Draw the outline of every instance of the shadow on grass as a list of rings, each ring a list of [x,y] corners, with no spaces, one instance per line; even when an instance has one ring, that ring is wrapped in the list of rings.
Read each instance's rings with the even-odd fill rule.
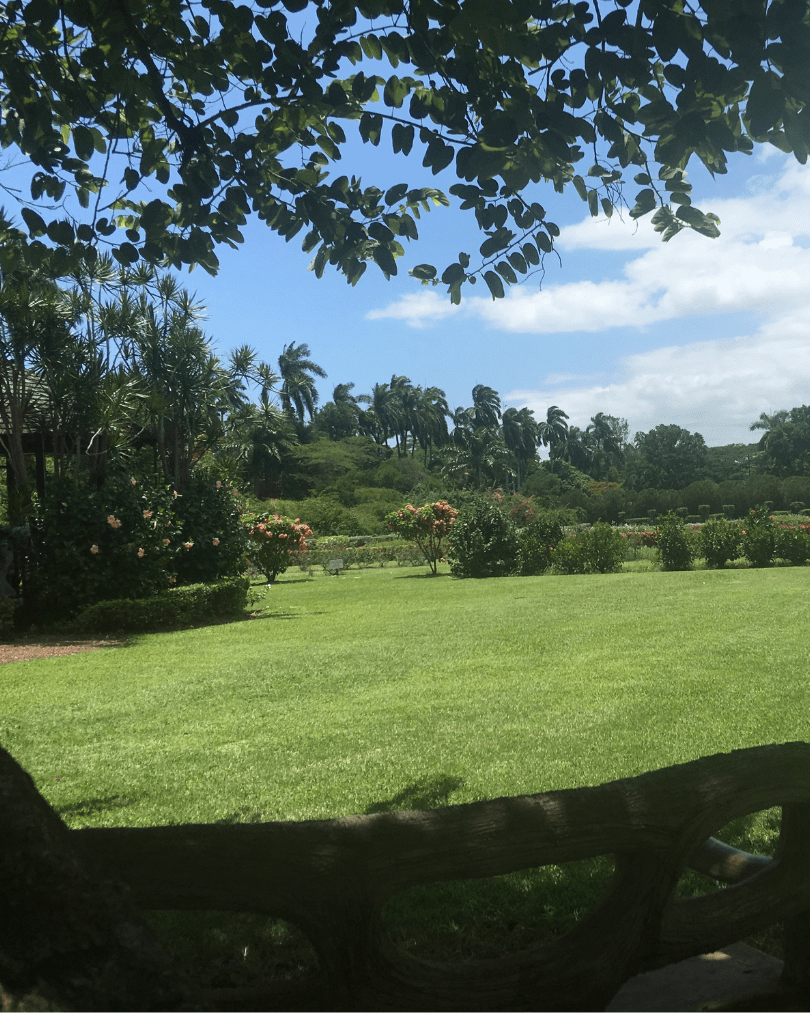
[[[363,811],[367,815],[405,810],[424,810],[444,807],[450,805],[449,794],[459,790],[465,783],[462,778],[444,774],[433,777],[424,777],[408,785],[390,799],[373,802]]]
[[[134,797],[122,795],[90,798],[73,803],[53,807],[57,814],[61,817],[69,816],[88,817],[119,808],[124,808],[138,803],[146,794],[142,794]]]

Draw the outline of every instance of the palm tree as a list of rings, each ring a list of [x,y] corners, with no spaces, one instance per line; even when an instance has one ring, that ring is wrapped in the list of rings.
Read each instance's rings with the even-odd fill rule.
[[[557,406],[553,405],[548,408],[546,420],[538,423],[538,437],[543,446],[548,446],[552,475],[554,470],[555,449],[564,442],[568,428],[567,423],[568,415]]]
[[[575,425],[566,428],[565,436],[557,443],[558,452],[556,456],[560,459],[568,462],[577,469],[584,471],[590,466],[591,458],[588,435]]]
[[[472,390],[475,429],[481,427],[495,429],[501,420],[501,402],[498,393],[488,386],[482,385],[477,385]]]
[[[430,387],[425,390],[418,387],[419,397],[413,425],[414,448],[417,441],[423,451],[425,467],[432,458],[433,446],[441,447],[450,440],[446,419],[450,412],[444,391],[436,387]]]
[[[534,457],[536,453],[538,438],[538,425],[531,410],[525,407],[519,410],[512,408],[507,409],[503,415],[502,434],[505,445],[514,458],[516,466],[516,477],[515,491],[519,490],[525,475],[528,464]]]
[[[401,412],[401,404],[396,392],[386,383],[374,385],[371,395],[360,395],[356,400],[370,406],[360,417],[360,427],[380,445],[385,445],[390,437],[396,433],[400,424]]]
[[[300,423],[304,422],[305,412],[311,417],[319,399],[312,374],[325,379],[327,374],[321,367],[309,358],[311,353],[307,343],[302,343],[296,346],[294,342],[289,345],[285,345],[278,361],[280,375],[282,383],[280,393],[282,408]]]
[[[591,422],[586,431],[592,445],[592,460],[596,470],[601,463],[604,467],[605,481],[608,482],[610,465],[613,460],[623,460],[623,452],[615,431],[613,418],[600,412],[591,418]]]

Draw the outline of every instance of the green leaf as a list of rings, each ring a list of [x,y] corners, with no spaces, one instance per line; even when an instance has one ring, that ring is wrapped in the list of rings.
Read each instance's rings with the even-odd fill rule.
[[[375,113],[364,112],[361,117],[359,125],[359,132],[364,142],[369,142],[375,146],[379,144],[382,127],[382,116]]]
[[[465,272],[460,263],[454,263],[446,268],[441,277],[442,284],[452,285],[465,277]]]
[[[513,284],[517,283],[517,277],[514,271],[508,262],[504,260],[500,262],[496,265],[496,270],[508,283]]]
[[[572,182],[578,194],[583,201],[587,201],[588,190],[583,177],[579,175],[575,175],[572,180]]]
[[[527,243],[522,246],[522,252],[526,261],[529,265],[536,266],[540,264],[540,258],[536,247],[531,243]]]
[[[85,126],[78,125],[73,128],[73,137],[74,149],[78,158],[85,162],[89,160],[93,153],[94,149],[94,143],[93,132]]]
[[[489,271],[484,274],[484,279],[488,287],[494,301],[496,299],[504,298],[505,292],[503,284],[499,276],[494,271]]]
[[[592,217],[597,217],[599,213],[599,204],[597,191],[592,189],[588,193],[588,204],[590,213]]]
[[[403,154],[408,155],[412,148],[414,139],[415,131],[413,126],[396,123],[392,129],[392,141],[394,153],[402,152]]]
[[[22,207],[21,211],[21,215],[27,226],[31,237],[41,236],[47,234],[47,227],[45,221],[34,211],[27,207]]]
[[[398,204],[405,196],[410,186],[406,183],[402,183],[392,187],[386,192],[384,199],[387,206]]]
[[[601,204],[603,212],[607,218],[611,218],[613,213],[614,209],[612,202],[607,198],[601,198]]]
[[[115,259],[121,264],[125,266],[135,263],[139,260],[139,254],[137,249],[129,243],[123,243],[118,247],[113,249],[112,254]]]
[[[637,194],[636,203],[630,211],[630,217],[635,219],[643,216],[647,214],[655,208],[657,204],[656,196],[653,190],[648,188],[641,191]]]
[[[510,264],[517,272],[526,274],[528,269],[526,261],[521,253],[515,252],[508,255],[508,259]]]
[[[432,281],[436,276],[437,272],[434,266],[427,264],[420,264],[411,269],[408,273],[412,276],[423,281]]]

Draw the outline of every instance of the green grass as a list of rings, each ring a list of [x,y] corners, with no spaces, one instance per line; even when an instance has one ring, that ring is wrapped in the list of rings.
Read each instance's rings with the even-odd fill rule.
[[[30,772],[40,790],[71,827],[315,818],[454,803],[598,783],[737,747],[810,738],[806,660],[810,653],[806,568],[647,573],[642,559],[633,571],[613,575],[460,581],[408,568],[349,571],[338,577],[286,575],[265,595],[263,615],[253,621],[134,638],[123,648],[0,668],[0,740]],[[460,956],[522,946],[534,932],[558,933],[591,904],[611,866],[604,859],[579,868],[523,873],[477,885],[449,884],[392,905],[394,932],[404,945]],[[278,929],[244,918],[229,921],[240,940],[260,949],[278,938]],[[772,844],[776,831],[768,815],[742,821],[735,837],[760,848]],[[179,922],[164,914],[162,924],[177,935]]]

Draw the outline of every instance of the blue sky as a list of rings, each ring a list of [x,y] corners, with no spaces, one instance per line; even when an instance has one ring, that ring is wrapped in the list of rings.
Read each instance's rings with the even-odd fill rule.
[[[206,328],[220,352],[246,341],[273,362],[286,342],[305,342],[330,376],[318,384],[324,402],[336,383],[355,382],[355,395],[396,374],[444,389],[451,407],[470,404],[472,386],[484,382],[500,392],[505,405],[530,406],[539,417],[554,403],[569,414],[571,423],[583,426],[599,411],[627,418],[632,433],[671,423],[702,433],[709,446],[757,439],[747,428],[761,413],[810,402],[810,170],[772,148],[732,159],[728,175],[712,179],[700,164],[689,165],[695,205],[720,215],[722,238],[713,240],[685,232],[663,245],[646,221],[590,219],[575,192],[557,195],[551,187],[534,195],[563,230],[557,245],[562,262],[547,257],[545,278],[535,275],[494,303],[482,287],[466,288],[462,307],[451,307],[443,288],[424,288],[406,272],[420,261],[445,266],[462,250],[475,254],[480,241],[471,214],[438,207],[419,221],[420,240],[408,246],[399,277],[387,282],[372,264],[354,289],[329,268],[320,281],[306,270],[311,257],[254,221],[245,231],[245,245],[237,252],[220,247],[221,271],[215,279],[198,270],[182,278],[208,305]],[[434,178],[414,157],[406,159],[357,142],[337,170],[383,187],[402,181],[448,189],[454,180],[445,174]]]
[[[535,274],[494,303],[482,284],[466,289],[461,307],[453,308],[442,287],[424,288],[406,272],[422,261],[446,267],[463,250],[474,256],[481,241],[471,213],[452,208],[436,208],[419,220],[420,241],[407,244],[399,276],[387,282],[372,263],[355,288],[329,267],[320,281],[307,268],[312,256],[300,250],[301,233],[288,244],[255,219],[244,229],[245,243],[238,251],[219,246],[221,270],[214,279],[199,269],[179,279],[208,306],[204,327],[222,357],[234,346],[249,343],[272,365],[287,342],[306,342],[329,378],[318,383],[322,403],[330,399],[334,384],[354,382],[357,395],[397,374],[444,389],[451,407],[470,405],[472,387],[483,382],[499,391],[505,406],[531,407],[540,418],[553,403],[569,414],[570,423],[584,427],[598,411],[628,419],[630,434],[672,422],[703,435],[709,445],[756,440],[748,425],[762,413],[810,402],[810,169],[770,147],[732,157],[727,175],[713,179],[694,158],[689,167],[695,205],[720,215],[722,237],[712,240],[685,231],[663,245],[648,221],[591,219],[573,189],[560,196],[549,186],[531,192],[563,231],[556,245],[561,258],[547,257],[545,277]],[[456,178],[448,171],[435,177],[420,165],[421,154],[392,155],[385,135],[378,149],[350,137],[334,174],[361,175],[365,184],[385,188],[400,182],[449,190]],[[637,187],[631,182],[626,196],[632,204]]]

